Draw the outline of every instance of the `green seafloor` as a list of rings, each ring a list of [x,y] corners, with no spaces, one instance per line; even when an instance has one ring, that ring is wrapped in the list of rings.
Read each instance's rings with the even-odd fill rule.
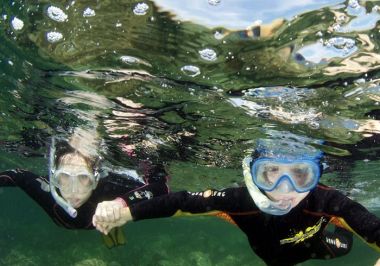
[[[380,1],[312,0],[308,1],[194,0],[169,1],[101,0],[63,1],[31,0],[9,1],[2,0],[0,6],[0,170],[22,168],[47,176],[49,143],[51,136],[68,136],[77,126],[96,128],[106,147],[103,157],[113,166],[135,168],[137,159],[147,159],[164,164],[171,177],[170,186],[173,191],[184,190],[196,191],[212,188],[220,189],[243,182],[241,162],[254,148],[255,140],[259,138],[275,138],[282,134],[291,134],[314,140],[324,140],[322,148],[328,168],[321,181],[336,188],[380,217]],[[251,250],[244,234],[235,227],[223,221],[208,217],[160,219],[129,224],[124,227],[127,238],[126,246],[109,249],[103,243],[99,232],[93,231],[69,230],[57,227],[43,211],[19,189],[0,187],[0,265],[10,266],[37,265],[258,265],[265,265]],[[300,265],[373,265],[380,256],[356,237],[354,247],[348,256],[328,261],[308,261]],[[131,159],[128,153],[132,150],[138,155]],[[136,119],[136,112],[144,118]]]

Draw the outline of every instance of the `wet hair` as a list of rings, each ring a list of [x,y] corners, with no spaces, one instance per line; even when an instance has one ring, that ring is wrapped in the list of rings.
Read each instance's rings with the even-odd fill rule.
[[[73,159],[76,157],[78,157],[82,158],[85,162],[87,167],[91,170],[95,171],[99,165],[100,159],[99,157],[91,157],[83,155],[83,154],[74,148],[65,140],[61,139],[57,139],[56,141],[54,159],[55,168],[57,168],[63,164],[64,164]]]
[[[95,166],[95,164],[94,160],[90,160],[90,159],[84,156],[78,152],[70,152],[72,153],[67,153],[60,156],[57,160],[57,167],[59,167],[68,163],[69,162],[79,158],[83,160],[85,164],[88,169],[93,170]]]

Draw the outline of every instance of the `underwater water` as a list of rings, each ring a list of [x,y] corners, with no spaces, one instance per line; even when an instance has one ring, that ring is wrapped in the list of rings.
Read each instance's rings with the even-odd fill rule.
[[[42,175],[47,175],[49,137],[71,132],[74,127],[81,125],[97,126],[107,148],[106,159],[116,165],[134,168],[135,160],[131,154],[149,158],[155,162],[165,162],[171,177],[170,186],[173,191],[184,189],[196,191],[208,188],[224,188],[242,181],[241,161],[252,149],[256,138],[277,136],[280,131],[325,141],[321,148],[325,152],[328,168],[321,181],[340,190],[380,216],[379,176],[380,90],[379,80],[380,56],[379,39],[380,1],[271,1],[228,0],[158,1],[105,0],[99,1],[4,1],[0,5],[0,171],[15,168],[24,168]],[[211,265],[265,265],[251,250],[245,236],[235,227],[214,218],[182,218],[145,221],[126,225],[127,245],[109,250],[103,245],[99,232],[67,230],[56,226],[36,204],[17,188],[0,188],[0,265]],[[373,265],[380,255],[356,238],[353,250],[348,256],[329,261],[308,261],[301,265]]]

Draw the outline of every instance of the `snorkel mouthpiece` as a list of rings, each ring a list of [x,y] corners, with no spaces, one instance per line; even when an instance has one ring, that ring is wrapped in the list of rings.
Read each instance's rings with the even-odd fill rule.
[[[250,195],[253,200],[258,208],[262,211],[269,214],[278,216],[287,214],[291,209],[291,201],[282,201],[276,202],[271,200],[259,190],[259,188],[254,184],[252,179],[250,165],[252,161],[252,157],[246,157],[243,161],[242,165],[243,169],[244,180]]]
[[[76,218],[77,216],[77,210],[74,208],[59,195],[56,190],[56,186],[55,188],[51,183],[50,186],[50,191],[53,197],[57,204],[65,210],[72,218]]]

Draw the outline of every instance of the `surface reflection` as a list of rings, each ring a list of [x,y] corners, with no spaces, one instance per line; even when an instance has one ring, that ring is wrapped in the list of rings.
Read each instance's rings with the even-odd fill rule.
[[[235,1],[221,0],[219,4],[213,5],[206,1],[201,0],[197,0],[189,2],[179,2],[164,0],[154,0],[155,3],[164,10],[168,10],[174,13],[180,21],[186,21],[190,20],[209,27],[224,27],[230,29],[243,29],[248,27],[255,21],[260,21],[266,25],[276,19],[281,18],[290,19],[298,14],[328,6],[332,6],[342,2],[341,0],[325,0],[319,1],[315,0],[307,1],[257,1],[241,0]]]

